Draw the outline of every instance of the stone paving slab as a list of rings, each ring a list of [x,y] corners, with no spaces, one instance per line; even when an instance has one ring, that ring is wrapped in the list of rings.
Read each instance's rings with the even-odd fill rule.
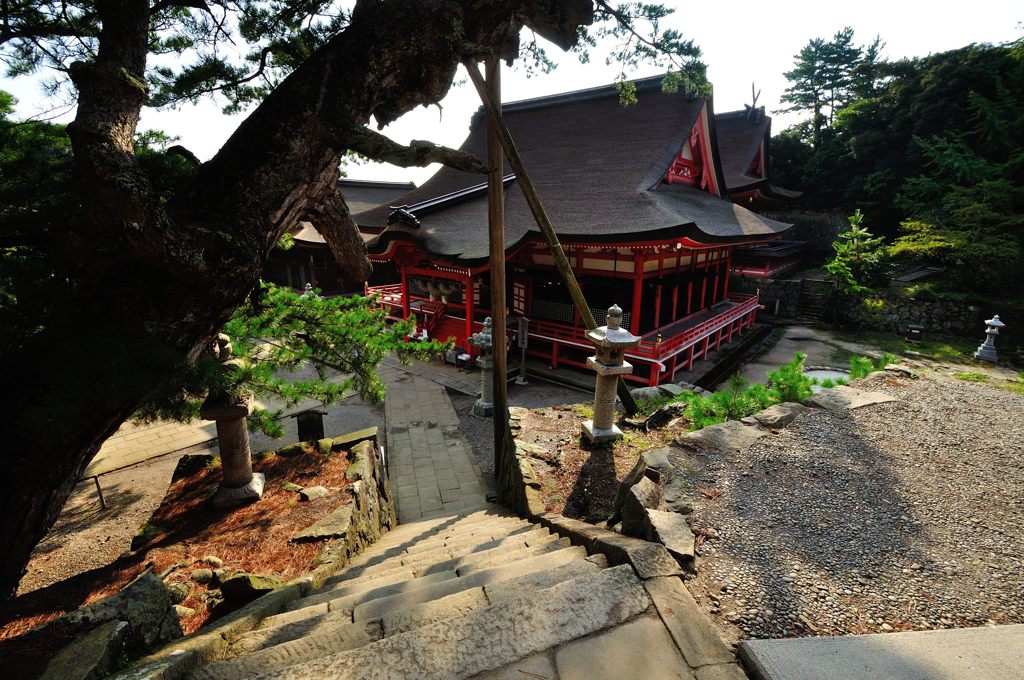
[[[411,374],[405,374],[390,382],[385,402],[386,438],[392,487],[396,489],[399,523],[412,522],[430,513],[451,510],[455,511],[483,503],[486,498],[486,487],[468,442],[459,428],[459,420],[446,389],[442,384]]]
[[[763,680],[935,680],[1002,680],[1024,677],[1022,658],[1024,651],[1024,624],[992,627],[835,637],[743,641],[740,646],[740,654],[753,677]]]

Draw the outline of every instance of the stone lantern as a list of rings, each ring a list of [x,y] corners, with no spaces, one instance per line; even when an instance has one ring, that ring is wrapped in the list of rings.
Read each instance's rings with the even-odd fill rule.
[[[482,331],[473,335],[469,339],[469,344],[480,349],[480,354],[475,363],[481,370],[481,396],[473,405],[472,414],[482,417],[490,417],[494,414],[492,373],[493,365],[492,353],[493,349],[493,338],[492,331],[493,323],[491,317],[487,317],[484,322]]]
[[[596,354],[587,358],[587,364],[597,372],[593,420],[583,421],[582,432],[591,443],[609,442],[621,437],[623,432],[614,424],[616,392],[618,376],[631,373],[634,367],[624,360],[625,350],[639,343],[640,338],[621,328],[623,312],[616,304],[607,311],[607,325],[587,332],[587,337],[596,346]]]
[[[974,358],[985,361],[994,363],[998,361],[995,345],[995,338],[1000,333],[999,329],[1004,328],[1005,324],[1000,320],[999,315],[995,315],[993,318],[985,321],[987,325],[986,333],[987,337],[974,354]]]
[[[263,473],[253,473],[246,418],[252,410],[248,399],[235,397],[225,394],[211,394],[201,407],[200,416],[205,419],[215,421],[222,468],[222,481],[212,500],[213,507],[224,508],[260,500],[265,482]],[[224,371],[228,370],[239,364],[239,359],[232,357],[232,349],[229,336],[219,333],[213,353]]]

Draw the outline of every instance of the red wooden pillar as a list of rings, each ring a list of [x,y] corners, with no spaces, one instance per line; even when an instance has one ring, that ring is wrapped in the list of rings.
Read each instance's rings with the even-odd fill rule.
[[[687,370],[692,370],[694,359],[696,342],[690,346],[689,351],[689,355],[686,367]]]
[[[467,352],[469,348],[469,337],[473,334],[474,306],[474,286],[472,277],[471,275],[464,278],[465,293],[464,298],[466,320],[465,321],[466,344]]]
[[[643,274],[644,259],[642,255],[638,255],[634,257],[634,275],[630,327],[630,332],[634,335],[639,335],[639,329],[642,298]]]
[[[406,268],[404,265],[400,265],[402,293],[403,319],[408,319],[410,315],[410,300],[409,283]]]
[[[728,299],[729,282],[731,277],[731,255],[732,253],[731,248],[727,251],[727,255],[725,263],[725,279],[723,293],[723,300]]]
[[[708,279],[707,268],[704,269],[704,275],[702,279],[702,283],[700,303],[700,309],[705,309],[706,305],[707,279]]]
[[[670,369],[669,367],[670,380],[674,380],[677,369],[677,363],[678,353],[671,358]]]
[[[716,264],[716,271],[713,284],[711,304],[715,304],[717,301],[718,288],[720,277],[721,263]]]
[[[678,296],[679,290],[678,281],[677,279],[673,286],[672,299],[672,309],[671,320],[674,321],[678,319]]]
[[[660,318],[663,286],[659,282],[656,286],[655,294],[656,293],[654,316],[654,328],[656,329],[660,327]]]
[[[703,351],[702,358],[706,359],[708,355],[709,348],[710,342],[710,334],[704,338],[704,346]]]
[[[693,281],[692,280],[688,282],[687,291],[687,316],[689,316],[692,312]]]
[[[552,344],[551,359],[550,368],[554,369],[558,368],[558,351],[559,347],[558,343],[553,341]]]

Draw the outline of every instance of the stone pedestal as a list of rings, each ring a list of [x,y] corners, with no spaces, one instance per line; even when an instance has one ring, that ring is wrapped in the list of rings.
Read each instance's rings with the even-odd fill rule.
[[[214,507],[223,508],[253,502],[261,498],[265,482],[264,474],[252,472],[251,455],[245,417],[251,412],[248,404],[231,404],[229,405],[204,405],[200,415],[205,419],[214,420],[216,424],[222,471],[222,479],[219,487],[211,501]]]
[[[480,349],[481,352],[475,363],[480,370],[481,380],[481,397],[473,404],[472,413],[477,416],[490,417],[494,414],[493,393],[493,367],[492,350],[493,342],[491,317],[486,317],[483,330],[469,338],[469,344]]]
[[[616,392],[618,376],[631,373],[634,367],[624,360],[625,349],[636,345],[641,339],[621,328],[622,310],[614,304],[607,312],[607,325],[588,331],[587,338],[595,344],[596,354],[587,359],[587,364],[597,372],[593,419],[585,421],[581,427],[582,434],[592,443],[606,443],[620,438],[623,433],[615,424],[615,410]]]

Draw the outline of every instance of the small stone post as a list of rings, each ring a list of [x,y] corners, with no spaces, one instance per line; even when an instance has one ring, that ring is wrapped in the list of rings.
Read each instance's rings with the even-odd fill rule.
[[[592,443],[600,443],[614,441],[622,436],[622,431],[614,424],[616,393],[618,376],[631,373],[634,367],[623,359],[625,350],[639,343],[640,338],[621,328],[623,312],[616,304],[607,311],[607,325],[587,332],[587,337],[596,346],[596,354],[587,358],[587,364],[597,372],[593,420],[584,421],[581,427],[583,435]]]
[[[250,413],[250,405],[247,399],[237,399],[225,394],[211,394],[204,403],[200,412],[202,418],[215,421],[222,468],[222,479],[219,487],[212,499],[212,505],[216,508],[223,508],[255,501],[261,498],[265,482],[263,473],[253,473],[246,420],[246,416]],[[239,360],[231,359],[232,349],[229,336],[219,333],[213,353],[225,371]]]
[[[491,317],[487,317],[484,322],[482,331],[471,336],[469,340],[470,344],[480,349],[480,354],[475,363],[481,370],[481,396],[474,404],[472,414],[482,417],[490,417],[494,414],[492,373],[493,363],[492,355],[493,345],[492,327],[493,323]]]
[[[985,321],[987,325],[986,334],[986,339],[979,347],[973,356],[977,359],[993,363],[998,361],[995,345],[995,337],[999,335],[999,329],[1004,328],[1005,324],[1000,320],[999,315],[995,315],[993,318]]]

